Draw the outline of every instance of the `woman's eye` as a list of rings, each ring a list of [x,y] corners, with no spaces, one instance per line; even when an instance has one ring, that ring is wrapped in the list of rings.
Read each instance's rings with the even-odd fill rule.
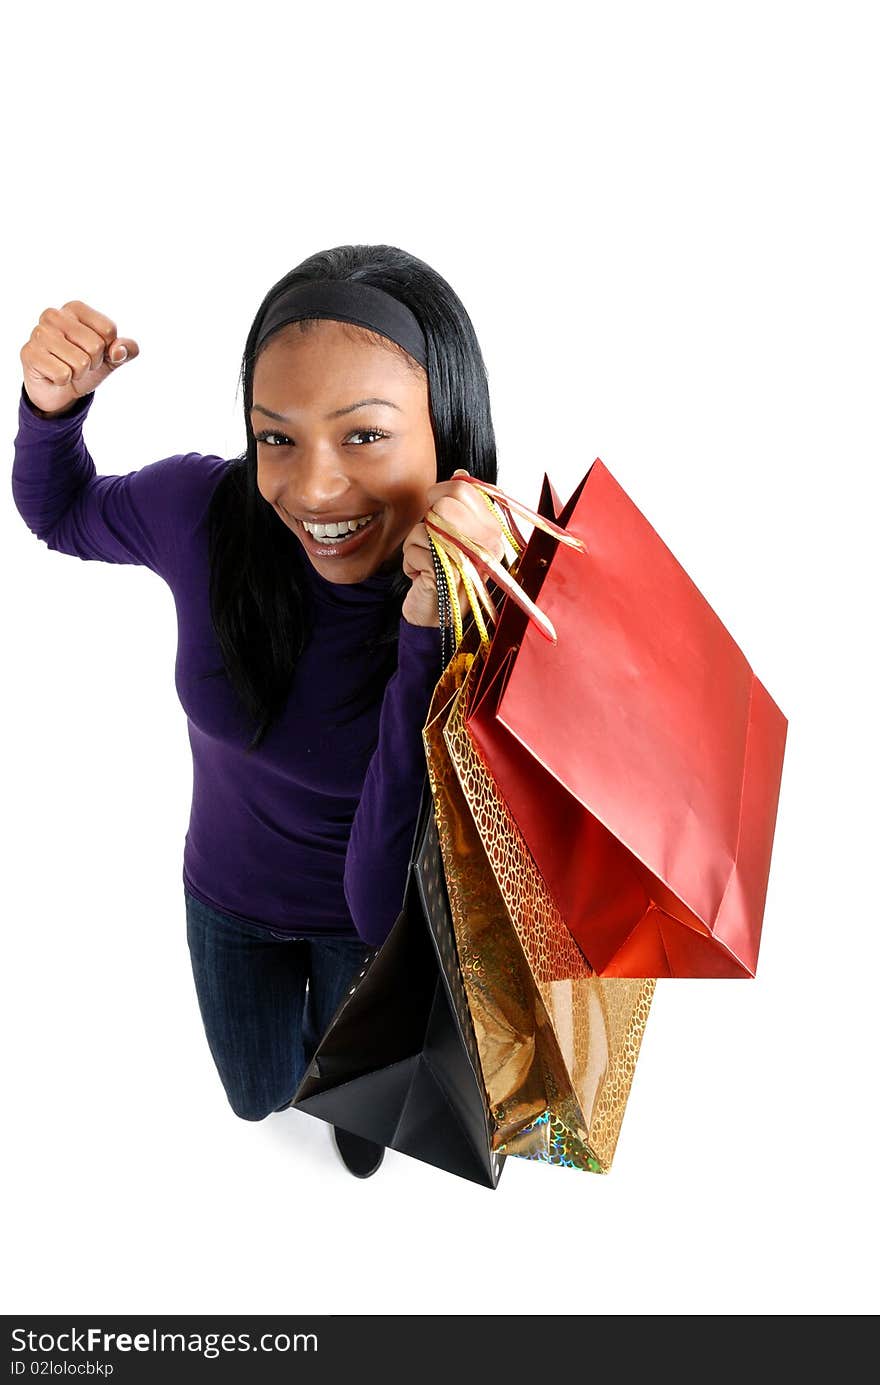
[[[351,435],[352,439],[370,435],[378,439],[387,437],[388,435],[384,431],[377,429],[363,429]],[[356,444],[360,446],[364,444]]]
[[[270,446],[274,447],[291,445],[290,439],[285,435],[273,430],[265,430],[255,436],[255,441],[265,443]],[[382,430],[373,428],[360,430],[350,435],[350,441],[360,438],[370,437],[378,440],[390,436]],[[356,446],[363,446],[363,442],[357,442]],[[281,441],[272,441],[277,438]]]

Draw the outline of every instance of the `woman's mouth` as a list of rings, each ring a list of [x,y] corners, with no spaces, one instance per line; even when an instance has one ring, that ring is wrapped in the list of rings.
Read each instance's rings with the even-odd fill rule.
[[[358,550],[366,544],[379,526],[381,512],[375,512],[368,522],[345,534],[341,534],[319,538],[310,533],[301,520],[294,521],[302,537],[304,545],[309,553],[319,558],[342,558]]]

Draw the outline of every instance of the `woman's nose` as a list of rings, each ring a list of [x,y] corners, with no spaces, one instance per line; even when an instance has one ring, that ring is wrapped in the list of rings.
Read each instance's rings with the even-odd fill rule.
[[[304,448],[297,452],[295,462],[288,475],[282,502],[289,511],[298,515],[320,514],[327,511],[339,509],[350,489],[350,482],[333,449],[314,448],[308,449]]]

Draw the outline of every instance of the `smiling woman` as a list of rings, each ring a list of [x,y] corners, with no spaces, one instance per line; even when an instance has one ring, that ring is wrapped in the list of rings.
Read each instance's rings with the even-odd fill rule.
[[[358,326],[336,320],[300,319],[277,330],[263,346],[255,367],[252,423],[268,417],[284,424],[284,432],[265,428],[254,434],[257,447],[257,485],[261,494],[295,533],[313,564],[333,563],[332,581],[355,583],[373,572],[401,569],[403,540],[426,511],[425,493],[438,477],[425,371],[413,369],[402,349]],[[364,382],[353,402],[339,402],[340,386],[347,381]]]
[[[412,625],[437,624],[436,588],[427,531],[414,521],[404,553],[400,523],[392,523],[402,506],[416,513],[414,474],[423,484],[421,517],[436,497],[427,493],[432,483],[454,487],[435,501],[501,553],[498,536],[485,529],[485,510],[470,497],[456,497],[452,476],[457,467],[488,481],[497,480],[496,452],[485,366],[471,320],[454,290],[432,267],[396,246],[340,246],[309,257],[267,291],[248,334],[241,367],[247,447],[217,487],[210,509],[211,607],[225,671],[255,729],[250,749],[255,751],[284,707],[312,617],[306,582],[313,572],[338,585],[388,577],[384,598],[363,625],[360,638],[373,657],[353,697],[376,701],[396,668],[402,617],[409,637]],[[304,522],[326,523],[368,512],[378,510],[377,532],[358,551],[337,557],[311,541]],[[368,489],[387,452],[388,496]]]
[[[175,684],[186,716],[193,759],[193,799],[182,861],[187,934],[198,1001],[211,1053],[233,1111],[253,1121],[287,1105],[351,977],[387,935],[400,910],[426,765],[421,732],[442,664],[436,581],[424,516],[432,510],[502,558],[501,526],[455,469],[495,482],[496,462],[485,369],[469,316],[448,283],[423,262],[392,246],[343,246],[312,256],[268,291],[253,321],[242,359],[247,449],[233,460],[195,453],[168,457],[123,476],[98,475],[81,434],[98,385],[139,350],[105,315],[78,300],[44,311],[21,353],[24,374],[13,473],[14,500],[29,528],[51,548],[83,559],[147,565],[172,587],[179,624]],[[349,1168],[362,1176],[379,1166],[382,1150],[351,1139],[339,1147]]]

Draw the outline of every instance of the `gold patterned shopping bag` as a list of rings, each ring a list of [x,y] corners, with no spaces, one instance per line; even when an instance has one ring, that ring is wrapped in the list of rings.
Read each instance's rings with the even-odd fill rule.
[[[436,687],[423,737],[458,955],[494,1129],[493,1148],[508,1154],[605,1174],[611,1166],[655,984],[653,980],[606,979],[596,977],[573,940],[466,729],[467,697],[488,644],[476,622],[465,630]]]

